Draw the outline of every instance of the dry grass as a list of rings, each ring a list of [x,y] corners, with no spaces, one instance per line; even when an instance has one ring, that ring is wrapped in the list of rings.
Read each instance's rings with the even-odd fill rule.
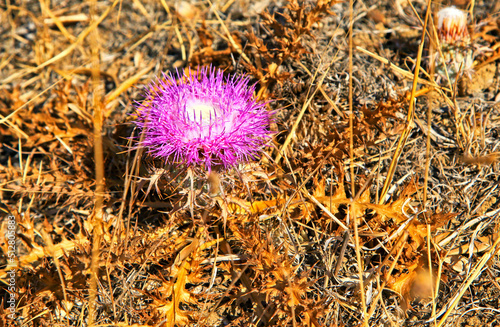
[[[434,12],[443,5],[432,1],[397,2],[269,1],[224,0],[219,2],[152,0],[78,2],[70,0],[62,3],[39,0],[18,4],[8,1],[0,5],[0,193],[2,216],[0,275],[2,280],[0,320],[4,326],[266,326],[498,326],[500,301],[499,225],[500,91],[500,21],[493,2],[476,0],[468,7],[474,18],[473,33],[477,47],[475,71],[470,80],[435,82],[428,63],[429,49],[437,46],[431,15],[425,16],[430,2]],[[258,85],[257,97],[270,101],[269,110],[276,110],[275,139],[259,162],[247,163],[216,178],[198,168],[191,170],[158,162],[131,148],[129,137],[136,133],[130,123],[136,102],[141,100],[142,88],[163,71],[210,64],[233,74],[249,74]],[[8,318],[7,271],[16,268],[17,322]],[[15,263],[8,262],[7,215],[14,215],[17,223]]]

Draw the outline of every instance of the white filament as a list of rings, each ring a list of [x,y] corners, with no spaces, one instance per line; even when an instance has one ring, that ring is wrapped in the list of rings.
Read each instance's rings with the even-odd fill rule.
[[[217,114],[217,110],[212,104],[198,100],[199,99],[194,99],[186,102],[186,113],[187,117],[190,121],[197,122],[201,122],[205,124],[209,123],[215,119]]]

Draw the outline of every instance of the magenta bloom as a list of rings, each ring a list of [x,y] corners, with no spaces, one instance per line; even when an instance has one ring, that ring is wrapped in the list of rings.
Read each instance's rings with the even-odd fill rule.
[[[138,146],[148,148],[148,153],[157,158],[163,158],[167,162],[181,162],[187,165],[203,165],[209,170],[216,166],[231,167],[255,157],[270,139],[271,133],[269,129],[272,114],[265,109],[265,103],[257,102],[253,97],[254,87],[248,85],[248,78],[236,77],[224,78],[222,71],[210,68],[199,69],[197,75],[190,71],[182,76],[177,71],[177,81],[172,74],[165,74],[148,88],[145,101],[138,107],[138,119],[135,123],[144,133],[143,142]]]

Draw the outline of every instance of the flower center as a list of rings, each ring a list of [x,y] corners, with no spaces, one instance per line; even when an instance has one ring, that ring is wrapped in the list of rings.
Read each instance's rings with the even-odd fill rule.
[[[218,114],[218,110],[213,105],[213,104],[196,99],[192,99],[186,103],[186,112],[187,118],[191,121],[195,122],[210,123],[210,119],[214,120]]]

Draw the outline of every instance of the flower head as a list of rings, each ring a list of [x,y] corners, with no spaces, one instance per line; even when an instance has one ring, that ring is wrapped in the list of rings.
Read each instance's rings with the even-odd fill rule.
[[[181,162],[187,165],[204,165],[209,171],[216,166],[227,168],[234,166],[241,162],[256,157],[271,137],[269,126],[271,119],[271,113],[265,109],[265,103],[256,101],[253,96],[254,87],[249,85],[248,77],[229,77],[225,78],[222,71],[210,68],[203,68],[194,73],[190,69],[182,75],[177,71],[177,79],[171,74],[163,74],[164,79],[159,79],[147,88],[145,101],[138,108],[138,118],[135,123],[145,135],[139,147],[148,148],[148,153],[157,158],[163,158],[167,162]]]
[[[437,14],[437,21],[438,33],[441,49],[440,53],[436,53],[437,57],[437,67],[436,71],[440,77],[446,78],[449,77],[452,84],[465,72],[469,77],[473,70],[473,52],[471,46],[471,39],[468,32],[467,25],[467,13],[452,6],[441,9]]]
[[[469,40],[469,35],[467,27],[467,14],[453,6],[441,9],[437,14],[438,25],[437,25],[440,41],[449,44],[453,44],[459,42],[463,42],[467,43]]]

